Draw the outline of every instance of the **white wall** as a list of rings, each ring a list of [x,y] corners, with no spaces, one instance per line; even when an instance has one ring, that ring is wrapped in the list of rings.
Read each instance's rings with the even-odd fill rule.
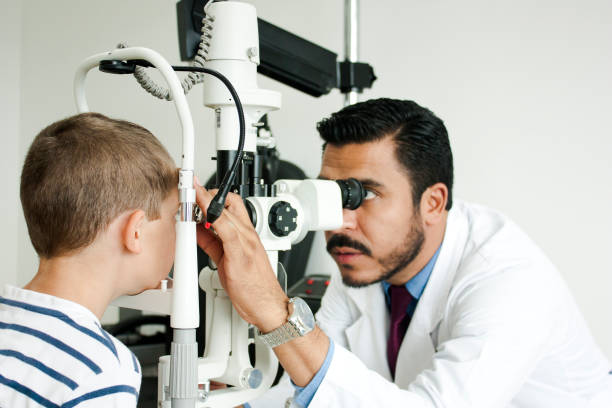
[[[612,259],[606,254],[611,245],[612,216],[609,209],[612,198],[611,176],[612,128],[607,112],[612,106],[612,3],[602,0],[555,0],[496,2],[482,0],[450,1],[362,0],[362,59],[373,64],[379,79],[365,97],[387,96],[413,99],[435,111],[445,121],[452,139],[456,170],[455,196],[492,206],[510,215],[537,241],[565,276],[600,345],[612,360]],[[179,62],[173,0],[129,1],[43,1],[23,2],[19,166],[34,135],[49,122],[74,113],[71,89],[75,66],[85,57],[112,47],[120,41],[152,47],[171,61]],[[336,92],[317,100],[263,77],[259,86],[282,91],[284,109],[270,115],[282,157],[300,165],[309,176],[316,176],[320,162],[320,142],[315,130],[315,122],[342,106],[342,97]],[[154,100],[142,92],[131,78],[94,73],[87,82],[91,109],[138,122],[152,130],[178,159],[179,131],[174,109],[167,103]],[[291,1],[254,0],[261,17],[342,54],[342,0]],[[215,168],[209,157],[214,154],[211,111],[201,108],[201,89],[189,95],[198,135],[198,171],[203,179]],[[24,225],[20,221],[17,259],[8,262],[18,262],[20,284],[30,278],[37,265]],[[329,256],[321,254],[309,261],[309,273],[326,271],[330,264]],[[18,169],[7,173],[4,186],[14,192]],[[6,136],[0,140],[3,154],[14,147]],[[10,242],[14,235],[2,232],[2,241]],[[5,48],[10,37],[4,36],[0,40]],[[17,124],[7,126],[16,132]]]
[[[21,39],[21,0],[8,0],[2,3],[2,13],[0,13],[0,53],[3,57],[0,79],[0,88],[2,95],[0,102],[0,123],[2,127],[0,145],[0,172],[3,176],[2,188],[3,196],[0,200],[0,224],[2,228],[0,235],[0,257],[3,261],[2,273],[0,271],[0,284],[17,282],[17,245],[18,217],[21,211],[18,196],[18,178],[21,162],[19,154],[20,116],[21,91],[20,84],[20,60],[22,48]]]

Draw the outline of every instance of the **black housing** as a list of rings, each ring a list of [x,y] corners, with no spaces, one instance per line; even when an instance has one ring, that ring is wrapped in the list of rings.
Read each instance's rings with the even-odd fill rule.
[[[304,39],[264,20],[258,18],[258,25],[260,45],[260,64],[258,68],[258,72],[303,92],[316,97],[329,93],[332,89],[339,88],[343,94],[353,91],[361,92],[365,88],[369,88],[376,79],[372,66],[366,63],[345,61],[339,62],[337,54],[325,48]],[[182,0],[177,3],[177,17],[180,54],[183,61],[189,61],[195,57],[200,40],[202,20],[205,16],[203,11],[204,5],[210,0]]]

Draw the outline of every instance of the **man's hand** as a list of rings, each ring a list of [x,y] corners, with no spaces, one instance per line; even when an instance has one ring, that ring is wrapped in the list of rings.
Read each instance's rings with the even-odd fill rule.
[[[220,280],[235,308],[244,320],[257,326],[261,332],[267,333],[279,327],[288,320],[288,299],[274,274],[267,255],[259,238],[253,227],[241,198],[234,194],[228,194],[225,210],[213,225],[214,231],[205,229],[203,225],[199,225],[197,231],[197,243],[211,258],[217,266]],[[303,387],[309,383],[322,365],[329,347],[328,337],[316,326],[312,331],[305,336],[283,344],[274,348],[277,357],[295,384]],[[196,183],[196,202],[204,212],[214,196],[214,191],[209,192]]]
[[[246,209],[240,197],[230,193],[227,198],[225,209],[220,217],[216,220],[211,229],[206,229],[200,224],[197,229],[197,243],[217,265],[220,281],[237,311],[244,320],[255,325],[264,333],[272,331],[287,321],[288,313],[287,305],[288,299],[277,280],[262,244],[252,225]],[[205,212],[214,195],[214,191],[209,192],[201,186],[195,183],[197,205]]]

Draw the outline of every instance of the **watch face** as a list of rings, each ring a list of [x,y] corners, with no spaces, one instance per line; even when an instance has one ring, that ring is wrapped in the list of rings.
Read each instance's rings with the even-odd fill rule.
[[[315,325],[315,320],[311,310],[307,304],[303,299],[299,298],[292,298],[291,302],[293,305],[293,312],[289,319],[300,333],[301,336],[305,335],[313,329]]]

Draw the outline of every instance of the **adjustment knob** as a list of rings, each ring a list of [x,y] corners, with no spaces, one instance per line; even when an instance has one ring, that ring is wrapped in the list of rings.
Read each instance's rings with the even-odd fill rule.
[[[283,201],[279,201],[272,206],[269,213],[268,220],[271,231],[277,236],[282,237],[288,236],[292,232],[296,230],[297,226],[297,211],[287,202]]]
[[[253,389],[257,388],[261,385],[263,378],[263,374],[260,369],[252,368],[245,368],[241,374],[240,379],[241,384],[244,388]]]

